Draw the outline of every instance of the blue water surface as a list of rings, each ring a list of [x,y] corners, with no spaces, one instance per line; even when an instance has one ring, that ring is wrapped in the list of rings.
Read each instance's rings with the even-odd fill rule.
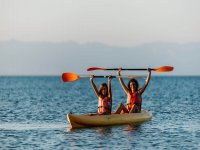
[[[142,109],[151,110],[153,117],[151,121],[136,125],[128,125],[88,128],[73,130],[69,130],[70,126],[66,119],[66,114],[70,112],[78,114],[97,112],[97,99],[88,79],[80,79],[76,81],[68,83],[63,83],[60,77],[45,77],[0,77],[0,149],[63,149],[150,149],[190,149],[195,150],[200,148],[200,77],[152,77],[149,85],[143,95],[143,104]],[[113,105],[113,111],[121,101],[125,104],[126,97],[117,79],[112,79]],[[97,86],[102,82],[106,82],[106,79],[94,79]],[[144,82],[144,79],[138,79],[141,86]],[[129,81],[125,79],[126,84]]]

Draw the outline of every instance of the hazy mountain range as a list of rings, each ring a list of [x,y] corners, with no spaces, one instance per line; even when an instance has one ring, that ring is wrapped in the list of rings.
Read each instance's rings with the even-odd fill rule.
[[[145,44],[133,47],[118,47],[106,45],[99,43],[86,43],[82,44],[73,42],[53,43],[43,42],[30,42],[8,41],[4,42],[0,41],[0,75],[60,75],[64,72],[73,72],[79,74],[87,74],[86,69],[93,66],[100,67],[105,67],[140,68],[145,68],[149,67],[156,68],[160,66],[168,65],[176,67],[174,71],[169,73],[163,74],[161,75],[200,75],[200,66],[199,68],[200,60],[200,43],[190,43],[186,44],[170,43],[166,43],[160,42]]]

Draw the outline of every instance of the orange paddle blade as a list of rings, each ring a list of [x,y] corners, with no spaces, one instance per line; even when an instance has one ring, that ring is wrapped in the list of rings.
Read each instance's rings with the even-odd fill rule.
[[[158,72],[168,72],[173,70],[174,68],[170,66],[164,66],[157,68],[151,70]]]
[[[90,68],[88,68],[87,71],[102,70],[106,70],[106,68],[93,67]]]
[[[63,73],[62,76],[62,80],[65,82],[71,82],[76,80],[81,77],[79,77],[79,76],[73,73],[67,72],[68,73]]]

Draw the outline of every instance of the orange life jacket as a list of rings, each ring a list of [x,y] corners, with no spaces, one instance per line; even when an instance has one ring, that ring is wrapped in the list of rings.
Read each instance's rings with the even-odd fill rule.
[[[128,111],[130,111],[133,106],[133,105],[137,105],[139,108],[140,110],[141,108],[141,99],[138,98],[138,92],[136,92],[133,94],[129,92],[128,94],[127,101],[128,102],[130,102],[126,104],[127,106]]]
[[[98,106],[98,113],[111,113],[112,102],[110,98],[108,97],[103,98],[105,99],[99,99]]]

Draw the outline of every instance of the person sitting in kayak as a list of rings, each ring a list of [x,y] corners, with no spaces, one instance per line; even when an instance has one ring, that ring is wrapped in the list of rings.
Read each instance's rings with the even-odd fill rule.
[[[121,103],[119,105],[115,113],[118,114],[120,114],[122,110],[125,113],[137,113],[141,111],[142,97],[142,95],[146,88],[150,80],[151,74],[151,70],[152,69],[148,68],[148,73],[146,81],[142,87],[143,88],[138,89],[139,87],[138,81],[134,79],[132,79],[128,82],[128,86],[125,85],[122,78],[121,79],[120,70],[121,72],[120,68],[118,71],[119,81],[123,89],[127,96],[127,100],[126,107]]]
[[[96,87],[96,86],[93,81],[94,76],[91,76],[90,79],[90,81],[97,97],[98,97],[98,114],[106,115],[107,114],[111,114],[112,104],[112,99],[111,84],[111,76],[108,77],[108,86],[106,83],[102,83],[99,88],[99,92]]]

